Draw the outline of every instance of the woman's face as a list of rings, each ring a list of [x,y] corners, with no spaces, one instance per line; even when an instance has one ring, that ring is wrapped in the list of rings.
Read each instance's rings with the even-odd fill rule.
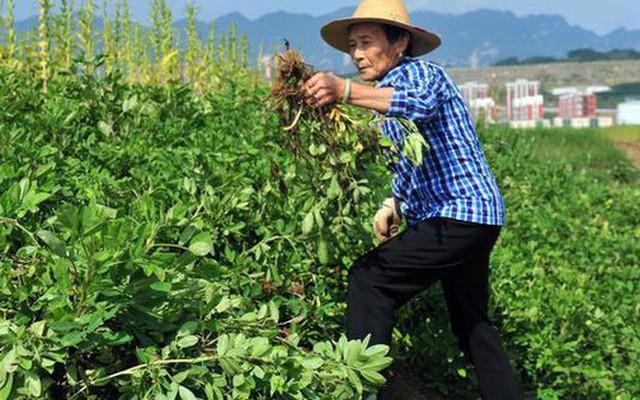
[[[380,79],[390,70],[397,65],[402,53],[406,50],[409,41],[408,36],[404,36],[394,44],[389,43],[386,35],[381,25],[376,23],[361,23],[351,26],[349,34],[349,41],[350,53],[353,63],[358,69],[361,79],[365,81],[372,81]]]

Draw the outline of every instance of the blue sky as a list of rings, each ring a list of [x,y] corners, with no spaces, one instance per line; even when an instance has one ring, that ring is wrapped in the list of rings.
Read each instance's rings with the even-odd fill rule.
[[[518,15],[535,14],[559,14],[565,17],[569,22],[603,34],[619,27],[625,27],[629,29],[640,29],[640,7],[637,0],[610,0],[606,1],[586,0],[451,0],[443,1],[421,0],[404,0],[411,10],[422,9],[456,14],[481,8],[487,8],[512,11]],[[341,7],[358,5],[358,1],[340,0],[303,1],[299,0],[191,0],[200,9],[199,18],[203,20],[211,20],[218,16],[236,11],[250,18],[255,18],[270,12],[280,10],[317,15],[333,11]],[[37,13],[37,0],[17,0],[17,17],[22,20]],[[147,14],[151,0],[129,0],[137,19],[143,20]],[[187,0],[167,0],[177,16],[183,15]],[[85,0],[75,0],[77,4]],[[97,0],[96,3],[101,4],[103,0]],[[112,4],[115,0],[109,0]]]

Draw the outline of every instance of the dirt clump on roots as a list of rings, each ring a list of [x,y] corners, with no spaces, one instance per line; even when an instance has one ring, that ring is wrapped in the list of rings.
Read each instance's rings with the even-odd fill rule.
[[[335,104],[333,104],[318,108],[313,108],[308,106],[305,101],[305,94],[304,85],[315,73],[313,67],[305,62],[302,56],[299,52],[291,50],[287,48],[286,51],[276,56],[276,77],[272,87],[270,97],[279,116],[280,124],[286,132],[295,130],[301,120],[315,120],[325,123],[329,122],[329,116],[335,108]]]

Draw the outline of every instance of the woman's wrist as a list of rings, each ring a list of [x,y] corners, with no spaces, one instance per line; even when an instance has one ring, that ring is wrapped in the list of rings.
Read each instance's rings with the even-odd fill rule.
[[[351,97],[352,89],[352,83],[351,79],[344,79],[343,82],[342,90],[342,94],[341,99],[342,97],[342,103],[347,104],[349,103]]]

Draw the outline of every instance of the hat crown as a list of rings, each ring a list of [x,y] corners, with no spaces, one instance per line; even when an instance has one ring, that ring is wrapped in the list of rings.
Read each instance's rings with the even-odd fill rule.
[[[357,8],[352,18],[376,18],[383,19],[405,24],[410,24],[408,11],[402,0],[363,0]]]

